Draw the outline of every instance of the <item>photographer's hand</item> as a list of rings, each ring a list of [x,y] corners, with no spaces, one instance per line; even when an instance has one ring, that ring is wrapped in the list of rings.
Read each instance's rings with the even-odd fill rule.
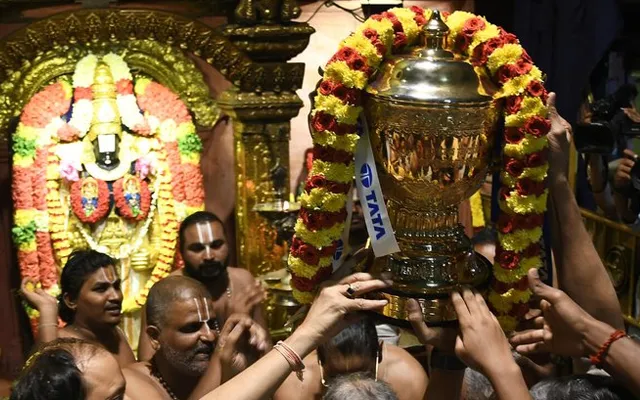
[[[623,190],[629,187],[631,180],[631,171],[634,166],[637,159],[638,155],[629,149],[625,149],[622,157],[617,167],[613,182],[614,188],[618,190]]]

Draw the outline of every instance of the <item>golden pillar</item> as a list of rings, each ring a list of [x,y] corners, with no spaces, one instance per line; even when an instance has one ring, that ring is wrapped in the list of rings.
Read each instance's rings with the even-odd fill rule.
[[[284,267],[281,260],[287,249],[276,243],[277,233],[273,227],[253,210],[255,204],[275,200],[274,174],[284,174],[286,183],[280,194],[287,201],[289,197],[289,154],[290,120],[297,115],[303,104],[295,91],[301,87],[305,64],[286,62],[305,49],[314,30],[305,23],[291,23],[291,19],[296,18],[300,12],[294,1],[275,2],[242,0],[234,13],[236,23],[224,26],[223,33],[238,48],[242,49],[257,66],[251,81],[255,84],[252,88],[237,86],[223,93],[217,101],[221,109],[233,118],[235,150],[236,193],[236,239],[239,265],[246,267],[255,275],[261,275]],[[261,73],[269,67],[270,74]],[[272,5],[271,9],[265,9],[265,5]]]

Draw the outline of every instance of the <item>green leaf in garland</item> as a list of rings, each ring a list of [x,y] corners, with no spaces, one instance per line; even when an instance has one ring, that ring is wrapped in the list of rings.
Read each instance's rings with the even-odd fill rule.
[[[37,227],[35,221],[31,221],[28,225],[22,226],[16,226],[12,228],[12,233],[13,239],[16,244],[27,243],[31,241],[35,240]]]
[[[20,135],[16,135],[12,138],[14,139],[13,146],[13,151],[17,154],[24,158],[31,157],[35,157],[36,153],[36,139],[28,139]]]
[[[183,136],[178,140],[178,144],[179,150],[182,155],[188,155],[192,153],[200,153],[202,150],[202,143],[198,135],[194,133],[190,133]]]

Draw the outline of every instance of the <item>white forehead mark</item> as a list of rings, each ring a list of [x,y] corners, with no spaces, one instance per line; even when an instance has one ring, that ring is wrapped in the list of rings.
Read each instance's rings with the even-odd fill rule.
[[[109,271],[113,273],[114,279],[110,279],[107,275],[105,271],[108,268],[100,268],[100,270],[105,281],[111,284],[115,283],[117,280],[117,279],[114,268],[110,266],[109,267]]]
[[[196,305],[198,316],[199,321],[202,322],[202,315],[200,310],[199,303],[197,298],[193,298],[194,301]]]
[[[206,311],[206,321],[201,321],[204,322],[208,333],[210,334],[211,332],[210,328],[208,323],[210,319],[210,315],[209,311],[208,302],[207,302],[205,297],[202,298],[202,299],[204,307]]]
[[[211,224],[207,222],[208,223],[200,223],[196,224],[196,226],[200,243],[204,245],[205,247],[207,257],[210,257],[211,250],[210,246],[214,239],[212,231]]]
[[[203,303],[205,306],[207,322],[208,321],[211,319],[209,310],[208,303],[206,300],[207,299],[203,297]]]

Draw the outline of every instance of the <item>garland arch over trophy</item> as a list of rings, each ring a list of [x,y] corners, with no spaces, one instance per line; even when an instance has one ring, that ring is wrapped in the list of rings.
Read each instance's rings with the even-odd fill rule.
[[[201,143],[187,107],[179,97],[165,86],[146,78],[134,79],[125,61],[117,54],[110,53],[103,56],[90,54],[80,60],[71,79],[62,77],[33,96],[24,108],[17,129],[13,134],[13,174],[12,193],[15,209],[13,235],[18,251],[18,259],[21,275],[53,295],[58,295],[58,274],[74,249],[89,248],[109,254],[119,262],[121,274],[134,270],[146,278],[134,284],[124,300],[123,313],[135,312],[144,304],[151,285],[170,273],[176,263],[176,250],[179,222],[189,214],[204,207],[204,191],[200,163]],[[29,310],[30,317],[35,318],[35,310]]]
[[[354,154],[360,138],[357,123],[367,106],[365,100],[367,94],[375,99],[378,94],[372,84],[374,73],[383,74],[384,63],[396,55],[405,53],[423,39],[434,17],[448,32],[443,48],[472,65],[478,75],[487,77],[496,88],[487,99],[503,104],[505,128],[501,140],[502,148],[500,172],[501,184],[498,202],[502,213],[497,223],[498,239],[492,282],[488,297],[490,306],[505,330],[513,330],[519,319],[527,312],[530,295],[526,276],[529,269],[542,267],[542,227],[547,199],[546,179],[548,167],[546,159],[547,145],[546,135],[551,127],[547,119],[546,93],[541,72],[534,64],[515,36],[479,17],[467,12],[442,13],[442,18],[430,10],[414,6],[410,8],[396,8],[369,18],[341,43],[339,49],[326,65],[312,112],[312,133],[314,148],[314,160],[301,199],[301,210],[292,244],[289,265],[296,299],[303,304],[311,302],[320,283],[332,274],[332,258],[343,230],[346,200],[354,174]],[[418,183],[426,185],[433,184],[434,191],[447,189],[446,185],[437,186],[438,181],[428,178]],[[488,141],[487,135],[478,134],[479,142]],[[469,178],[479,182],[472,172]]]

